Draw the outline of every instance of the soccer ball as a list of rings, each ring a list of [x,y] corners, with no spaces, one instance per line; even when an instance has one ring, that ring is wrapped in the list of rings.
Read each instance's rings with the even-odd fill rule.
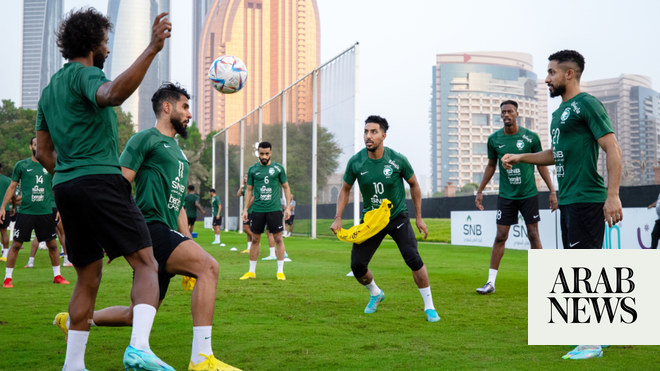
[[[209,70],[208,75],[214,88],[221,93],[228,94],[234,93],[242,89],[246,82],[247,78],[247,69],[245,65],[238,57],[232,56],[221,56],[212,63]]]

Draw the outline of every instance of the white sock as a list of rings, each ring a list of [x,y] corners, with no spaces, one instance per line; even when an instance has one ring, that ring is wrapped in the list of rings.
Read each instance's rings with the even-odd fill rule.
[[[422,296],[424,302],[424,306],[425,306],[424,310],[433,309],[435,309],[433,303],[433,301],[430,286],[429,287],[423,288],[419,288],[419,291]]]
[[[59,265],[55,265],[57,266],[52,266],[53,272],[54,277],[55,277],[61,274],[60,267]]]
[[[495,282],[498,271],[497,269],[489,269],[488,282],[491,282],[493,286],[495,286]]]
[[[85,369],[84,358],[86,346],[89,334],[89,331],[85,331],[69,330],[68,333],[65,362],[64,364],[63,371],[76,371]]]
[[[199,355],[201,354],[199,353],[209,356],[213,354],[211,343],[212,343],[211,334],[212,336],[212,326],[193,326],[193,336],[191,357],[191,361],[195,364],[202,362],[207,358]]]
[[[63,255],[63,264],[67,264],[70,263],[68,259],[68,255],[64,254],[66,255]]]
[[[270,251],[270,255],[268,255],[272,257],[276,256],[275,251],[275,247],[269,247]]]
[[[250,250],[252,243],[253,242],[247,242],[247,249]]]
[[[13,278],[13,272],[14,268],[6,268],[5,271],[5,279],[10,278],[10,279]]]
[[[215,238],[214,242],[219,242],[220,240],[220,236],[219,234],[215,234]]]
[[[375,280],[372,279],[372,282],[364,286],[369,290],[371,296],[375,296],[380,294],[382,292],[380,288],[376,285]]]
[[[277,273],[283,273],[284,260],[277,260]]]
[[[2,251],[2,256],[3,258],[7,258],[9,249],[7,248],[3,248]]]
[[[254,261],[250,260],[249,263],[249,272],[256,273],[256,269],[257,261]]]
[[[29,257],[28,264],[29,265],[33,265],[34,263],[34,257]]]
[[[137,349],[144,350],[150,350],[149,339],[150,333],[156,313],[156,308],[147,304],[139,304],[134,306],[133,311],[133,324],[130,345]]]

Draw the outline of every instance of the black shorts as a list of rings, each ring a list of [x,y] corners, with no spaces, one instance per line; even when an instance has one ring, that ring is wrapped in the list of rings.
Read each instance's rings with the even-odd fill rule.
[[[246,223],[244,220],[243,225],[248,225],[249,227],[252,216],[252,213],[248,213],[248,220]]]
[[[197,218],[195,217],[187,217],[188,226],[189,225],[193,225],[195,222]]]
[[[166,272],[166,263],[172,253],[180,244],[190,239],[177,231],[171,229],[166,225],[160,222],[150,222],[147,224],[153,244],[153,253],[155,258],[158,263],[158,277],[160,292],[159,298],[161,301],[165,297],[171,278],[176,275]]]
[[[0,229],[5,229],[9,228],[10,224],[12,220],[12,216],[9,215],[9,210],[7,210],[5,214],[5,216],[4,221],[0,221]]]
[[[267,228],[272,234],[279,233],[283,231],[283,225],[282,221],[283,217],[283,211],[273,211],[271,212],[252,212],[250,220],[250,228],[252,232],[258,234],[262,234],[267,226]]]
[[[67,237],[67,252],[70,260],[74,266],[81,267],[103,258],[104,250],[111,260],[119,256],[127,255],[146,247],[152,246],[150,235],[143,216],[137,206],[131,192],[131,184],[120,174],[99,174],[79,177],[64,183],[58,184],[53,188],[55,199],[63,221],[64,230]]]
[[[214,216],[212,224],[214,226],[221,226],[222,224],[222,216],[216,218]]]
[[[377,234],[361,244],[353,244],[351,254],[351,268],[356,278],[364,277],[368,270],[368,265],[374,254],[385,236],[389,234],[396,243],[405,262],[413,272],[422,268],[424,264],[418,252],[415,234],[407,213],[401,213],[391,220],[385,228]]]
[[[27,242],[31,240],[32,231],[34,230],[37,240],[41,242],[49,241],[56,238],[56,223],[53,214],[34,215],[18,213],[13,232],[13,240],[20,242]]]
[[[537,223],[541,220],[540,217],[537,195],[523,199],[509,199],[498,196],[497,205],[496,224],[509,226],[514,224],[518,224],[518,213],[520,212],[525,220],[525,224],[532,224]]]
[[[290,218],[286,220],[285,219],[285,224],[289,225],[293,225],[294,219],[295,219],[295,215],[290,215]]]
[[[605,225],[603,207],[605,203],[573,203],[575,204],[561,205],[559,207],[561,213],[560,220],[561,226],[563,249],[602,249],[605,230]]]

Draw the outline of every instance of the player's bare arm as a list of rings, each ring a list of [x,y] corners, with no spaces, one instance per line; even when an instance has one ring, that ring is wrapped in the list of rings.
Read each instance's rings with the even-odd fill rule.
[[[290,204],[291,202],[291,195],[290,188],[288,182],[286,182],[282,184],[282,189],[283,189],[285,193],[286,205],[287,205],[284,210],[284,219],[286,220],[290,218],[291,208]]]
[[[419,231],[424,237],[425,240],[428,235],[428,229],[422,217],[421,196],[421,188],[414,174],[407,180],[406,180],[410,187],[411,199],[412,197],[414,207],[415,209],[416,219],[415,223]]]
[[[188,227],[187,216],[184,208],[181,208],[177,219],[177,231],[184,235],[185,236],[192,239],[192,236]]]
[[[52,175],[54,174],[54,168],[56,164],[57,154],[54,147],[50,133],[47,131],[42,130],[38,130],[36,134],[37,140],[37,144],[36,157],[40,164]]]
[[[171,36],[172,23],[165,17],[169,14],[165,12],[158,15],[155,19],[152,28],[152,33],[151,42],[143,52],[130,67],[118,76],[115,80],[104,83],[98,89],[96,93],[97,104],[102,107],[120,105],[138,88],[153,60],[158,53],[162,50],[165,40]]]
[[[17,182],[12,180],[5,193],[3,199],[2,204],[0,207],[0,221],[4,221],[6,216],[6,210],[5,210],[7,205],[12,199],[15,193],[18,184]]]
[[[606,152],[606,164],[608,173],[607,196],[603,209],[606,223],[611,227],[623,219],[622,206],[619,196],[619,189],[622,167],[622,153],[616,137],[613,133],[609,133],[598,139],[598,144]]]
[[[483,197],[482,193],[496,171],[497,159],[489,159],[485,169],[483,178],[477,192],[475,199],[475,206],[480,210],[484,210],[482,203]]]
[[[348,202],[351,189],[352,189],[352,185],[346,184],[348,183],[343,182],[343,186],[339,193],[337,203],[336,210],[336,214],[334,218],[334,221],[330,228],[333,233],[337,234],[342,227],[342,221],[341,216]]]
[[[132,183],[135,178],[136,174],[136,171],[133,170],[122,166],[121,171],[122,171],[122,175],[130,182],[128,183]]]
[[[549,190],[549,203],[550,209],[554,212],[558,207],[558,201],[557,196],[552,179],[546,166],[537,165],[537,170],[547,186]]]
[[[245,197],[245,203],[242,215],[242,218],[244,222],[248,222],[248,211],[253,202],[254,198],[252,193],[253,189],[253,185],[248,185],[246,190]]]
[[[543,151],[534,153],[512,154],[507,154],[503,156],[501,160],[504,168],[508,170],[512,168],[513,165],[520,163],[526,163],[538,165],[552,165],[555,163],[552,150],[548,149]]]

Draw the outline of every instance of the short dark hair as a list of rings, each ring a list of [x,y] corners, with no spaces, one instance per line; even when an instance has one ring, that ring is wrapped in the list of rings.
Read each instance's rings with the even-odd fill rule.
[[[57,44],[60,49],[62,56],[66,59],[72,59],[80,57],[85,57],[91,52],[98,48],[104,41],[106,36],[106,32],[110,32],[114,28],[109,18],[100,13],[95,9],[90,7],[86,9],[73,10],[67,14],[65,19],[60,22],[57,33]]]
[[[516,101],[512,100],[504,100],[500,105],[500,110],[504,104],[505,105],[509,104],[515,106],[516,110],[518,109],[518,103]]]
[[[584,69],[585,65],[585,60],[583,56],[578,52],[574,50],[562,50],[552,54],[548,58],[549,62],[555,60],[559,63],[570,62],[574,63],[578,68],[573,70],[575,70],[577,79],[579,80]]]
[[[214,188],[210,188],[209,191],[211,193],[216,193],[215,189]]]
[[[153,111],[158,118],[162,110],[162,106],[165,101],[174,104],[181,99],[181,96],[185,96],[187,99],[191,99],[189,93],[182,87],[178,84],[170,82],[163,82],[158,89],[151,98]]]
[[[193,191],[195,190],[195,186],[193,185],[189,185],[188,188],[189,191]]]
[[[29,144],[32,145],[33,141],[37,139],[36,136],[33,136],[30,140]]]
[[[264,141],[259,143],[258,148],[267,148],[272,149],[272,146],[270,142]]]
[[[389,125],[386,119],[380,116],[376,115],[369,115],[365,121],[365,125],[369,123],[374,123],[379,124],[379,125],[384,132],[387,132]]]

